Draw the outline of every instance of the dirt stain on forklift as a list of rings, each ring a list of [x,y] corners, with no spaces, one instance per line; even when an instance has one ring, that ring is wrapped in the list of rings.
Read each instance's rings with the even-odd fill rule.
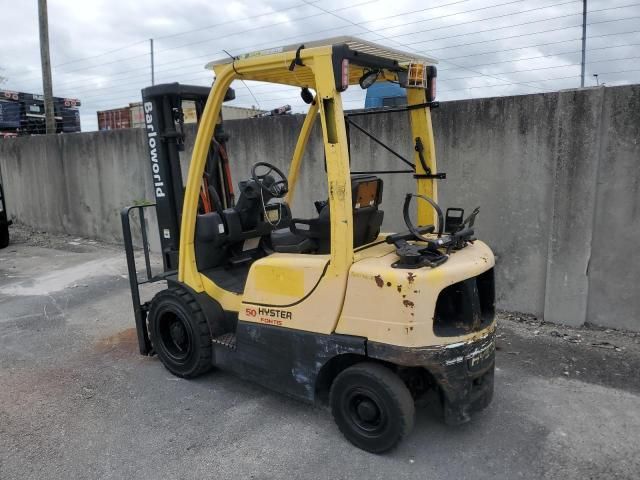
[[[329,402],[336,423],[346,438],[361,449],[378,453],[391,449],[409,434],[414,422],[416,399],[433,389],[440,393],[446,423],[462,423],[490,403],[493,391],[494,353],[494,257],[489,247],[475,238],[473,228],[478,209],[465,218],[462,209],[450,208],[443,212],[437,202],[437,182],[447,177],[437,170],[430,110],[435,107],[436,61],[350,37],[344,37],[226,58],[209,64],[216,76],[212,89],[176,84],[158,85],[142,90],[164,270],[154,277],[150,268],[146,231],[142,228],[146,279],[137,279],[130,220],[131,210],[138,210],[143,225],[146,206],[128,207],[121,212],[139,349],[143,355],[156,354],[168,370],[181,377],[195,377],[216,366],[301,400]],[[300,87],[302,97],[309,106],[287,173],[266,161],[254,164],[246,180],[239,182],[237,199],[231,179],[220,106],[235,97],[230,83],[237,78]],[[326,160],[327,199],[316,200],[317,217],[294,219],[291,208],[303,158],[312,128],[319,117]],[[408,106],[366,111],[343,112],[341,93],[351,85],[369,86],[388,79],[406,87]],[[414,158],[405,158],[361,127],[356,118],[382,112],[407,112],[411,125],[410,138],[415,145]],[[407,193],[402,209],[407,232],[381,234],[383,175],[410,174],[416,179],[416,193]],[[349,139],[354,131],[367,136],[405,166],[403,170],[357,171],[350,169]],[[199,126],[185,186],[182,180],[178,155],[184,144],[182,101],[195,102]],[[166,280],[168,287],[146,303],[140,300],[139,284]],[[411,219],[416,206],[417,223]]]

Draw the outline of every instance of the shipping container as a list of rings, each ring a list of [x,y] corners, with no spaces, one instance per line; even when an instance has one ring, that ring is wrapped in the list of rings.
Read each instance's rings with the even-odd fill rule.
[[[139,102],[130,104],[130,108],[131,128],[145,128],[145,123],[144,112],[142,102]]]
[[[127,128],[143,128],[145,124],[143,107],[141,102],[131,103],[126,107],[107,110],[97,112],[98,124],[99,130],[109,130]]]
[[[131,128],[131,115],[129,107],[124,107],[122,108],[114,109],[103,111],[98,111],[97,114],[99,130],[110,130],[126,128]]]
[[[99,130],[109,130],[127,128],[144,128],[145,124],[144,111],[142,102],[130,103],[128,107],[119,108],[97,112],[98,124]],[[223,118],[228,120],[233,119],[250,118],[266,112],[252,108],[234,107],[224,105],[222,109]],[[184,101],[182,105],[183,120],[185,124],[197,123],[197,115],[194,101]]]

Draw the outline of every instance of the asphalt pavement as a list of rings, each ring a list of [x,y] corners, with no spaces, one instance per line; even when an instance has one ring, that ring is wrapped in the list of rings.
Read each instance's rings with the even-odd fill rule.
[[[495,393],[491,406],[467,424],[455,428],[444,425],[432,404],[419,410],[414,431],[394,452],[374,456],[352,446],[342,437],[326,408],[305,405],[217,370],[193,381],[172,377],[157,358],[138,355],[124,255],[119,247],[71,237],[52,237],[14,228],[14,244],[0,252],[0,479],[124,479],[135,478],[206,479],[300,479],[486,479],[640,479],[640,335],[599,329],[566,329],[521,314],[500,315]]]

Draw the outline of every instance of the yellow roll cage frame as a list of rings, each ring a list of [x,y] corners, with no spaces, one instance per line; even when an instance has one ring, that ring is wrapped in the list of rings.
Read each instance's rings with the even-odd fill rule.
[[[216,77],[199,124],[187,180],[181,226],[178,279],[196,292],[206,292],[215,298],[226,310],[239,311],[242,299],[241,295],[222,289],[197,270],[194,240],[200,186],[208,151],[225,95],[233,80],[237,79],[258,81],[308,88],[316,90],[316,101],[310,106],[294,150],[288,176],[290,190],[286,200],[292,200],[306,146],[319,111],[321,120],[325,152],[330,207],[331,241],[330,259],[326,277],[345,277],[354,261],[352,203],[348,145],[341,94],[335,82],[333,55],[335,45],[346,45],[353,50],[407,65],[413,61],[429,64],[436,63],[432,59],[390,49],[357,39],[344,37],[308,44],[303,48],[294,46],[249,54],[212,63],[207,66],[214,70]],[[429,106],[410,109],[410,118],[412,138],[421,137],[424,147],[424,159],[431,172],[437,172],[432,125]],[[428,196],[437,201],[437,186],[434,178],[428,178],[416,151],[414,157],[417,193]],[[408,107],[427,104],[426,91],[422,88],[407,88]],[[436,223],[435,215],[425,202],[418,202],[418,223],[423,225]],[[350,63],[347,83],[354,86],[369,68]],[[395,72],[383,70],[383,79],[397,79]]]

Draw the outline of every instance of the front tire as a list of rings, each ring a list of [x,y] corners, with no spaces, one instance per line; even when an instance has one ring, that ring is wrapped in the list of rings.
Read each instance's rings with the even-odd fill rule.
[[[411,394],[405,384],[394,372],[382,365],[373,363],[361,363],[348,368],[341,372],[333,382],[330,393],[330,402],[334,420],[345,437],[358,448],[374,453],[382,453],[394,448],[412,429],[415,416],[415,406]]]
[[[212,349],[210,332],[204,315],[198,304],[191,294],[185,290],[178,288],[171,288],[157,294],[151,302],[148,315],[148,330],[150,339],[154,349],[165,367],[176,376],[187,378],[192,378],[200,375],[212,369]]]

